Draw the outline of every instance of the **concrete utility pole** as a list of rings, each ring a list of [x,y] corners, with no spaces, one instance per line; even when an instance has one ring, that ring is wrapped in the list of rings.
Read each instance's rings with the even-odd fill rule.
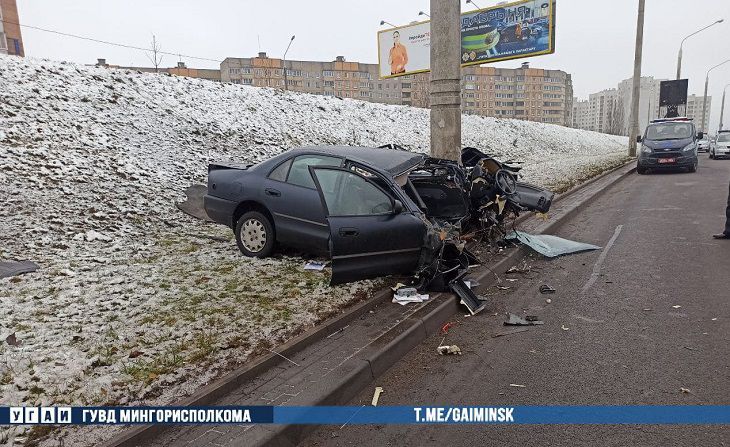
[[[721,110],[719,126],[719,131],[723,130],[723,123],[724,109],[725,103],[726,91],[730,84],[728,84],[724,87],[721,105]]]
[[[431,36],[430,59],[431,63],[430,102],[431,154],[434,157],[460,161],[461,145],[461,92],[460,83],[461,79],[460,58],[461,53],[460,18],[460,0],[430,0],[431,28]]]
[[[702,120],[700,126],[702,131],[706,132],[707,130],[705,127],[706,109],[707,95],[709,79],[709,75],[711,71],[729,62],[730,62],[730,59],[723,62],[712,67],[707,71],[704,89],[703,105],[702,110]]]
[[[637,150],[637,143],[636,139],[639,134],[639,110],[641,67],[642,59],[645,0],[639,0],[638,10],[637,25],[634,68],[632,93],[630,133],[629,140],[629,156],[635,157]]]

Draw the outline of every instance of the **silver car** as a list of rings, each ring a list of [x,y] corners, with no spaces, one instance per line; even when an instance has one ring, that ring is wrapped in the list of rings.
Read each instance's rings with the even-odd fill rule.
[[[720,131],[712,141],[710,147],[710,152],[709,157],[712,159],[717,159],[721,158],[730,157],[730,131]]]
[[[697,149],[698,152],[709,152],[710,150],[710,139],[706,136],[702,139],[698,140]]]

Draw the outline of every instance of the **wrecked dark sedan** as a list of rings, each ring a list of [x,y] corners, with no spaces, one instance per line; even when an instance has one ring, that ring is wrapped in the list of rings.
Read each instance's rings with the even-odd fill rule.
[[[505,214],[525,210],[547,212],[553,193],[516,181],[517,169],[502,164],[473,148],[464,149],[462,164],[396,148],[336,147],[308,147],[293,149],[256,165],[240,165],[229,163],[213,163],[209,165],[208,189],[203,201],[209,218],[233,228],[239,249],[247,256],[264,257],[271,253],[276,243],[314,253],[329,254],[332,259],[332,284],[394,274],[415,275],[431,280],[444,270],[443,259],[457,259],[464,251],[463,232],[498,227]]]

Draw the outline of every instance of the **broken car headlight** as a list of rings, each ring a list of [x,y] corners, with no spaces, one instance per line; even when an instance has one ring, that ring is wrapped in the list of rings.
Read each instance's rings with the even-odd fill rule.
[[[647,146],[646,146],[642,144],[641,149],[642,153],[646,154],[650,154],[652,153],[652,149]]]
[[[685,152],[694,151],[696,147],[695,144],[696,143],[690,143],[683,148],[683,152]]]

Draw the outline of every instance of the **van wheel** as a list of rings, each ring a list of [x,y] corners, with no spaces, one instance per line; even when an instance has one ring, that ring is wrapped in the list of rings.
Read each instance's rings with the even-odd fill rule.
[[[241,252],[246,256],[262,258],[269,256],[273,250],[275,238],[273,225],[265,215],[256,211],[251,211],[242,215],[236,224],[235,233],[237,244]]]
[[[637,174],[642,175],[646,174],[647,173],[647,169],[645,167],[637,166],[636,170]]]

